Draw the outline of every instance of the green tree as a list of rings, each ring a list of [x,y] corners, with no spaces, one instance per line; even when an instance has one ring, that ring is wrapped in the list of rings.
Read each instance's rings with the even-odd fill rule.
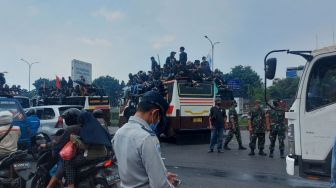
[[[55,81],[52,81],[48,79],[44,78],[40,78],[36,80],[35,81],[33,84],[35,86],[36,90],[38,90],[42,87],[44,86],[47,87],[52,87],[54,86],[55,88]]]
[[[280,79],[273,83],[273,85],[268,88],[268,91],[270,98],[275,99],[294,99],[298,88],[299,80],[301,78],[297,77],[295,78],[290,78]]]
[[[246,66],[238,65],[231,69],[231,70],[228,74],[224,74],[224,78],[226,81],[231,80],[239,80],[240,82],[240,86],[241,88],[238,94],[241,97],[253,99],[256,94],[260,95],[262,88],[262,81],[260,77],[250,66]]]
[[[118,80],[113,77],[106,75],[108,76],[101,76],[93,81],[93,85],[97,86],[96,87],[104,89],[105,93],[110,97],[110,99],[112,106],[117,106],[118,104],[119,97],[121,93],[121,84],[119,84],[119,80]]]

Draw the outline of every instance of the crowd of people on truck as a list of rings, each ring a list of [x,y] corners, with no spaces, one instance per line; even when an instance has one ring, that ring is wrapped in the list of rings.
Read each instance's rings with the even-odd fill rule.
[[[215,81],[219,87],[224,87],[225,83],[223,77],[223,73],[217,69],[213,71],[211,70],[210,65],[205,56],[202,57],[202,61],[198,60],[194,60],[194,62],[188,60],[188,57],[184,47],[180,47],[179,59],[177,60],[175,56],[176,52],[172,51],[166,60],[162,67],[153,56],[150,58],[151,64],[151,70],[147,72],[141,71],[135,74],[130,73],[128,77],[129,79],[127,85],[129,88],[128,94],[135,95],[140,95],[148,91],[155,90],[162,94],[164,97],[165,91],[163,82],[171,80],[185,80],[191,83],[200,83],[206,81]]]
[[[71,77],[69,75],[68,80],[68,82],[63,76],[62,78],[59,82],[59,86],[57,88],[57,84],[56,86],[49,87],[45,85],[40,86],[39,90],[38,91],[38,95],[42,97],[42,98],[47,97],[56,97],[54,98],[73,96],[94,96],[98,95],[99,96],[104,95],[103,89],[99,89],[95,86],[87,83],[87,82],[83,76],[81,76],[79,80],[77,80],[73,81]]]
[[[6,85],[6,80],[4,74],[5,73],[0,73],[0,95],[21,95],[22,91],[21,86],[19,85],[13,85],[10,87],[7,83]]]

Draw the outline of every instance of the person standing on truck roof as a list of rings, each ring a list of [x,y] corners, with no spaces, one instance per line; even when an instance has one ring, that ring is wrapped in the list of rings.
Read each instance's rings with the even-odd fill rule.
[[[179,61],[182,66],[185,67],[186,67],[187,57],[187,52],[186,54],[185,49],[183,46],[181,47],[180,48]]]
[[[265,142],[266,122],[266,117],[265,113],[261,107],[260,106],[260,100],[256,100],[255,103],[255,107],[250,111],[249,115],[248,126],[250,134],[250,144],[249,144],[251,151],[248,155],[253,156],[255,155],[254,149],[255,151],[257,139],[258,143],[259,155],[264,156],[268,155],[263,151],[264,149]]]
[[[269,128],[270,126],[270,133],[269,138],[271,143],[269,148],[270,150],[269,158],[273,158],[274,149],[277,136],[278,138],[279,144],[280,156],[281,158],[285,158],[284,153],[285,144],[284,143],[286,131],[285,118],[285,111],[282,109],[280,109],[280,100],[275,100],[274,102],[273,100],[273,105],[277,110],[272,109],[269,113],[269,119],[267,122]]]
[[[151,67],[152,73],[156,73],[154,72],[160,71],[160,66],[153,56],[149,59],[151,59]]]
[[[168,104],[158,92],[154,91],[149,91],[144,94],[138,106],[136,114],[130,118],[129,122],[122,126],[116,133],[112,141],[114,150],[118,163],[118,169],[121,181],[121,187],[164,188],[174,188],[173,184],[176,180],[176,174],[168,173],[161,157],[160,144],[155,131],[154,131],[160,122],[164,122],[165,115],[168,108]]]
[[[217,149],[218,153],[222,153],[222,146],[223,142],[224,130],[226,119],[227,118],[225,110],[220,107],[221,101],[221,99],[220,98],[216,98],[215,101],[215,106],[214,106],[210,109],[209,122],[210,127],[211,131],[210,147],[209,148],[208,153],[212,153],[214,151],[214,147],[217,143]]]
[[[230,108],[229,113],[229,131],[228,135],[225,140],[224,147],[225,150],[231,150],[228,146],[229,143],[232,139],[235,134],[237,141],[239,145],[239,150],[247,150],[245,149],[247,148],[243,147],[241,137],[240,129],[238,119],[238,114],[235,108],[237,107],[237,103],[234,99],[233,106]]]

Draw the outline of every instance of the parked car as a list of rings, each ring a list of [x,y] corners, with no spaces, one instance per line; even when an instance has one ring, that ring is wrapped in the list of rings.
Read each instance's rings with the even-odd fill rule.
[[[50,136],[54,135],[58,130],[66,127],[67,126],[65,122],[61,116],[64,111],[71,108],[76,108],[80,110],[84,109],[83,108],[82,106],[76,105],[50,105],[48,106],[38,106],[27,109],[26,112],[27,116],[34,114],[40,119],[40,127],[38,131],[39,132],[45,133],[49,135]]]

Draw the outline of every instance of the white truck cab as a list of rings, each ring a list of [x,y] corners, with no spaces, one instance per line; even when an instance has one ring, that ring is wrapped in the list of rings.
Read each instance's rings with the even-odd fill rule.
[[[287,172],[290,175],[294,175],[296,164],[299,168],[299,175],[303,177],[314,175],[313,176],[329,177],[331,173],[331,155],[334,141],[336,134],[336,46],[332,46],[310,52],[291,51],[287,50],[287,53],[303,56],[307,61],[298,88],[296,99],[286,115],[288,122],[288,128],[289,154],[286,158]],[[271,68],[274,64],[274,57],[273,63],[265,58],[265,78],[270,79],[271,71],[275,72],[275,68]]]

